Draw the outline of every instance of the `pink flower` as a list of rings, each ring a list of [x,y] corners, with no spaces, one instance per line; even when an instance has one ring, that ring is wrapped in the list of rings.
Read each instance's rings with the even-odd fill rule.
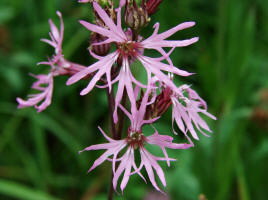
[[[62,45],[64,30],[64,26],[62,16],[60,12],[58,11],[56,12],[60,19],[60,32],[58,29],[51,19],[49,19],[49,21],[51,32],[49,34],[51,38],[51,40],[43,39],[40,40],[44,42],[45,42],[51,45],[51,46],[55,48],[55,51],[56,55],[61,55],[62,51]]]
[[[49,75],[41,75],[33,76],[38,79],[32,86],[32,88],[38,90],[42,92],[38,94],[34,94],[30,95],[30,98],[26,101],[20,98],[18,98],[16,99],[19,104],[18,107],[19,108],[29,107],[33,106],[38,110],[36,111],[40,112],[47,108],[51,103],[52,94],[53,90],[53,78],[52,74],[47,74]],[[42,101],[43,101],[39,106],[38,104]],[[45,83],[46,87],[43,86]]]
[[[62,45],[64,33],[64,26],[62,17],[61,13],[57,10],[57,15],[59,16],[60,20],[60,30],[58,29],[51,19],[49,19],[50,28],[51,32],[49,32],[50,38],[51,40],[46,39],[42,39],[40,40],[50,45],[55,49],[55,53],[52,58],[51,59],[50,57],[48,61],[37,63],[39,64],[43,64],[51,66],[51,71],[53,74],[53,76],[70,74],[71,75],[85,69],[85,67],[81,65],[67,61],[64,57],[62,53]]]
[[[101,164],[106,160],[112,161],[113,174],[114,174],[113,180],[113,184],[114,190],[116,190],[119,177],[123,174],[123,178],[120,185],[122,192],[125,188],[131,175],[136,174],[136,173],[145,180],[140,171],[144,167],[152,184],[156,190],[161,191],[156,183],[155,178],[155,173],[157,174],[163,185],[165,188],[166,184],[165,177],[162,169],[158,163],[158,161],[166,161],[169,167],[171,161],[175,161],[175,159],[169,158],[165,148],[176,149],[184,149],[192,147],[194,145],[185,143],[181,144],[173,143],[173,138],[165,135],[160,135],[155,129],[155,133],[152,135],[147,137],[143,135],[142,130],[142,126],[145,124],[152,123],[159,118],[148,120],[144,120],[144,116],[146,111],[146,106],[151,103],[147,101],[151,91],[148,89],[143,98],[139,109],[135,108],[133,109],[131,114],[127,111],[121,106],[120,106],[130,119],[131,121],[131,125],[129,129],[127,138],[120,140],[114,140],[109,137],[99,128],[101,132],[108,141],[109,143],[94,145],[87,147],[83,151],[106,149],[106,152],[101,155],[93,164],[89,171],[93,170],[95,168]],[[156,157],[146,150],[145,145],[147,144],[156,145],[161,148],[165,157]],[[134,152],[138,147],[139,150],[141,161],[138,169],[134,156]],[[122,157],[118,158],[118,154],[126,147],[128,148]],[[117,169],[116,168],[116,162],[120,162]]]
[[[173,107],[172,110],[172,124],[175,121],[180,130],[184,133],[187,138],[191,141],[187,134],[188,129],[189,130],[194,139],[199,140],[199,138],[196,133],[194,126],[202,133],[207,136],[209,136],[202,131],[205,130],[209,132],[212,132],[205,121],[199,116],[199,113],[202,113],[210,118],[216,121],[216,117],[211,114],[207,112],[207,105],[205,101],[193,90],[188,86],[184,85],[180,87],[181,93],[179,94],[174,93],[171,97]],[[184,93],[188,94],[184,96],[183,93]],[[175,131],[174,129],[174,133],[176,133]]]
[[[50,28],[51,32],[49,33],[51,40],[45,39],[40,40],[52,46],[55,50],[55,54],[52,59],[47,60],[49,61],[37,63],[40,64],[50,65],[50,72],[46,75],[34,75],[32,76],[38,79],[32,86],[32,88],[41,91],[41,93],[37,94],[30,95],[28,100],[24,100],[20,98],[16,99],[19,104],[18,108],[30,107],[33,106],[40,112],[47,108],[51,103],[52,96],[53,90],[53,77],[60,75],[71,75],[86,68],[81,65],[70,62],[63,58],[62,50],[62,46],[64,27],[61,13],[57,10],[57,15],[59,16],[61,25],[60,26],[60,30],[58,29],[51,19],[49,20]],[[45,83],[46,87],[43,86]]]
[[[119,82],[116,97],[115,104],[116,104],[115,108],[114,121],[117,122],[117,108],[122,98],[123,90],[126,88],[127,93],[133,107],[135,103],[133,100],[133,83],[141,87],[147,87],[136,80],[132,74],[130,64],[133,59],[138,60],[142,63],[146,70],[148,78],[148,86],[153,75],[157,77],[174,91],[178,90],[175,85],[164,72],[173,73],[182,76],[188,76],[192,74],[174,67],[168,55],[163,49],[165,47],[172,47],[171,53],[175,47],[180,47],[189,45],[198,41],[198,37],[187,40],[179,41],[168,41],[166,39],[178,31],[193,26],[195,22],[187,22],[179,25],[163,33],[158,34],[159,24],[155,24],[155,30],[151,37],[140,42],[132,39],[127,32],[126,34],[121,26],[121,6],[117,10],[117,24],[115,24],[111,18],[107,14],[96,2],[93,2],[94,9],[105,24],[105,27],[103,27],[83,21],[79,22],[91,31],[99,34],[107,38],[105,41],[91,45],[99,45],[107,43],[115,43],[117,47],[116,51],[104,57],[97,56],[93,54],[92,55],[99,60],[92,65],[74,75],[67,81],[67,85],[72,84],[91,74],[94,74],[88,85],[80,94],[84,95],[90,92],[94,87],[103,75],[105,75],[107,80],[107,85],[103,86],[111,88],[114,83]],[[118,59],[118,58],[122,58],[123,61],[119,73],[114,79],[111,79],[111,69]],[[143,49],[154,49],[161,53],[163,57],[159,58],[151,58],[143,55]],[[159,62],[164,59],[167,59],[170,65]],[[120,5],[123,6],[126,1],[120,1]]]
[[[163,171],[157,161],[167,161],[169,166],[170,161],[175,161],[175,159],[169,158],[166,152],[165,148],[178,149],[185,149],[193,146],[190,144],[180,144],[172,143],[173,138],[169,136],[163,135],[159,135],[156,131],[152,136],[146,137],[141,133],[129,133],[129,135],[126,139],[118,140],[114,140],[106,135],[101,128],[99,128],[101,132],[108,141],[109,143],[94,145],[88,147],[79,152],[94,150],[107,150],[97,159],[89,170],[89,172],[91,171],[101,164],[106,160],[110,161],[112,162],[114,178],[113,176],[113,184],[114,190],[116,190],[119,177],[124,173],[123,178],[121,182],[120,187],[123,192],[126,186],[130,176],[137,173],[141,177],[145,180],[140,171],[144,167],[145,167],[151,183],[158,191],[161,191],[157,185],[155,179],[154,170],[162,182],[163,186],[166,186],[166,183]],[[144,146],[146,144],[144,143],[157,145],[163,150],[165,157],[157,157],[148,152]],[[136,148],[140,148],[139,149],[141,160],[139,168],[137,166],[134,157],[134,153]],[[128,148],[122,157],[118,158],[118,154],[126,147]],[[116,162],[121,162],[116,170],[115,170]]]
[[[157,23],[154,26],[155,29],[152,35],[148,38],[141,42],[142,46],[147,49],[154,49],[156,50],[164,56],[168,61],[171,66],[173,66],[172,62],[169,58],[166,53],[163,49],[163,47],[181,47],[188,46],[198,41],[199,40],[198,36],[191,39],[183,40],[178,40],[172,41],[166,40],[167,38],[171,36],[175,33],[179,31],[184,29],[189,28],[195,25],[195,22],[185,22],[181,24],[180,24],[173,28],[160,34],[158,34],[159,29],[160,25],[161,24]],[[185,76],[187,75],[183,75],[181,76]],[[182,74],[177,74],[180,75]]]

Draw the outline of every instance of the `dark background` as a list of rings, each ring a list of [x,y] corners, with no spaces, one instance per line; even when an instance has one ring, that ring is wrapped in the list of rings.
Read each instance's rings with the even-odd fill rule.
[[[210,200],[267,200],[268,176],[267,170],[268,162],[268,31],[268,0],[218,0],[214,1],[194,0],[164,0],[158,11],[145,31],[145,35],[151,33],[154,22],[160,21],[160,31],[164,31],[184,21],[197,21],[195,27],[177,34],[171,38],[182,39],[199,35],[200,41],[192,46],[175,50],[171,57],[175,65],[196,74],[188,78],[180,79],[181,83],[191,84],[208,103],[209,111],[218,117],[217,121],[206,119],[214,132],[209,139],[200,134],[200,141],[195,141],[195,147],[187,150],[168,151],[170,156],[179,159],[168,168],[165,163],[161,165],[165,171],[167,182],[166,199],[197,200],[202,193]],[[74,0],[1,0],[0,5],[0,153],[0,199],[50,200],[55,199],[64,199],[101,200],[106,198],[111,171],[110,163],[106,162],[87,175],[87,171],[97,157],[101,155],[101,151],[84,153],[79,156],[77,152],[87,146],[105,141],[97,129],[98,124],[109,133],[109,122],[107,102],[104,90],[96,89],[86,96],[80,98],[79,93],[88,82],[81,82],[68,87],[65,84],[67,77],[56,77],[52,105],[39,115],[33,108],[17,110],[16,97],[25,97],[33,91],[29,88],[34,80],[28,73],[47,73],[47,66],[36,66],[37,62],[46,60],[53,52],[52,48],[40,42],[40,38],[48,38],[49,26],[47,21],[50,17],[59,26],[56,10],[60,10],[63,14],[65,29],[63,46],[65,58],[86,65],[94,62],[87,52],[89,32],[78,23],[79,19],[92,20],[91,8],[86,4],[79,4]],[[136,175],[131,177],[123,196],[118,196],[117,199],[155,199],[149,195],[153,189],[150,183],[146,184]],[[156,126],[160,133],[172,135],[171,114],[169,110]]]

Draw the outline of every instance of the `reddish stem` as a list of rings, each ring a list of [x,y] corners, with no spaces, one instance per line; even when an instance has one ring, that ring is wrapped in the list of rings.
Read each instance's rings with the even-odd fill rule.
[[[114,95],[113,86],[111,90],[109,93],[109,88],[107,88],[106,93],[107,96],[109,109],[111,125],[111,134],[113,139],[117,140],[121,139],[122,132],[123,128],[124,118],[124,114],[121,110],[118,112],[119,118],[119,120],[116,128],[116,125],[113,119],[113,115],[115,104],[114,99]],[[107,199],[109,200],[113,200],[114,192],[112,180],[113,180],[113,173],[112,173],[110,182],[108,195]],[[125,106],[126,102],[126,94],[124,91],[122,101],[122,105]]]
[[[109,93],[109,88],[106,89],[106,93],[107,97],[109,110],[110,116],[111,130],[112,138],[115,139],[117,138],[117,134],[116,129],[113,118],[113,113],[115,105],[114,99],[114,95],[113,86],[111,90]]]

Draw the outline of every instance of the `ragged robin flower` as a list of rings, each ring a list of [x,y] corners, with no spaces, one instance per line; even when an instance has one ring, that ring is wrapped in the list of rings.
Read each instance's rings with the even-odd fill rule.
[[[165,40],[178,31],[194,26],[195,22],[187,22],[180,24],[173,28],[160,34],[158,33],[159,27],[159,23],[156,23],[154,27],[155,29],[153,33],[149,38],[138,41],[132,39],[131,35],[123,30],[121,24],[121,7],[117,8],[117,23],[115,23],[100,6],[97,2],[93,1],[93,6],[95,11],[105,24],[105,28],[85,21],[80,21],[81,24],[91,31],[107,37],[107,40],[99,43],[91,44],[94,45],[98,45],[112,43],[116,43],[117,50],[103,57],[92,55],[99,60],[85,69],[80,71],[74,75],[67,81],[67,85],[72,84],[82,79],[90,74],[94,74],[94,75],[86,88],[82,90],[81,95],[84,95],[90,92],[96,85],[103,75],[105,75],[107,80],[107,85],[110,91],[114,83],[118,82],[118,87],[115,100],[114,122],[118,122],[117,109],[120,103],[125,89],[129,98],[132,109],[136,103],[134,99],[133,88],[133,83],[141,87],[145,88],[151,83],[144,85],[134,77],[131,71],[130,61],[134,59],[142,63],[147,73],[148,81],[154,75],[163,81],[163,82],[174,91],[178,90],[176,86],[163,71],[175,74],[181,76],[189,76],[191,73],[179,69],[173,65],[168,55],[163,48],[168,47],[173,48],[187,46],[198,41],[198,37],[185,40]],[[111,79],[111,69],[120,57],[123,61],[118,74],[115,78]],[[161,53],[163,57],[157,58],[153,58],[143,55],[144,49],[153,49]],[[166,59],[169,63],[168,65],[160,61]],[[125,4],[121,2],[121,6]]]
[[[84,66],[73,63],[65,59],[62,53],[62,47],[64,28],[62,17],[61,13],[58,10],[57,14],[60,19],[60,31],[56,26],[50,18],[49,23],[51,32],[49,33],[51,40],[45,39],[40,39],[51,46],[55,49],[55,53],[52,57],[48,59],[48,61],[38,63],[38,64],[49,65],[50,69],[48,74],[32,75],[34,77],[38,80],[32,85],[32,89],[40,91],[42,93],[33,94],[29,95],[28,100],[24,100],[20,98],[17,98],[17,102],[19,103],[18,108],[30,107],[33,106],[40,112],[47,108],[51,103],[52,96],[54,84],[54,77],[61,75],[72,75],[86,68]]]
[[[125,188],[131,175],[138,174],[141,178],[145,180],[143,176],[140,171],[144,167],[148,175],[150,181],[155,188],[157,190],[162,192],[158,186],[155,179],[155,173],[156,173],[164,187],[166,186],[166,182],[163,170],[158,163],[158,161],[166,161],[169,167],[171,161],[175,161],[175,159],[169,158],[165,148],[176,149],[185,149],[189,148],[193,146],[192,144],[183,143],[179,144],[177,143],[173,143],[173,137],[165,135],[161,135],[155,130],[154,134],[147,136],[144,135],[142,129],[143,125],[147,124],[151,124],[156,121],[160,117],[154,119],[146,120],[144,119],[146,110],[146,108],[150,102],[148,100],[149,95],[152,89],[148,88],[138,109],[135,105],[135,109],[129,113],[124,107],[120,105],[120,107],[128,117],[132,123],[128,129],[128,133],[126,138],[119,140],[115,140],[107,136],[101,128],[99,128],[101,132],[106,139],[110,143],[99,144],[90,146],[79,152],[95,150],[106,150],[94,163],[90,169],[89,172],[91,171],[101,164],[106,160],[111,161],[113,168],[113,186],[115,191],[116,189],[119,178],[123,173],[123,178],[121,182],[120,186],[122,193]],[[160,147],[165,157],[158,157],[151,154],[145,147],[147,145],[156,145]],[[137,153],[139,152],[141,162],[137,165],[134,157],[135,152]],[[125,152],[120,158],[120,153],[126,148],[127,148]],[[117,169],[116,167],[116,163],[119,162]]]

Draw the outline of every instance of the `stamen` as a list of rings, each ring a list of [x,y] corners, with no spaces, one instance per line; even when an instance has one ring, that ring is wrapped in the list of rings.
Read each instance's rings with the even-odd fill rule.
[[[146,139],[142,132],[130,132],[128,137],[126,138],[126,142],[135,149],[136,149],[141,146],[143,146],[143,145],[146,140]]]
[[[117,44],[118,48],[119,51],[121,56],[124,57],[132,57],[136,58],[139,53],[139,48],[141,48],[139,44],[139,43],[132,41],[128,41],[124,43]]]

